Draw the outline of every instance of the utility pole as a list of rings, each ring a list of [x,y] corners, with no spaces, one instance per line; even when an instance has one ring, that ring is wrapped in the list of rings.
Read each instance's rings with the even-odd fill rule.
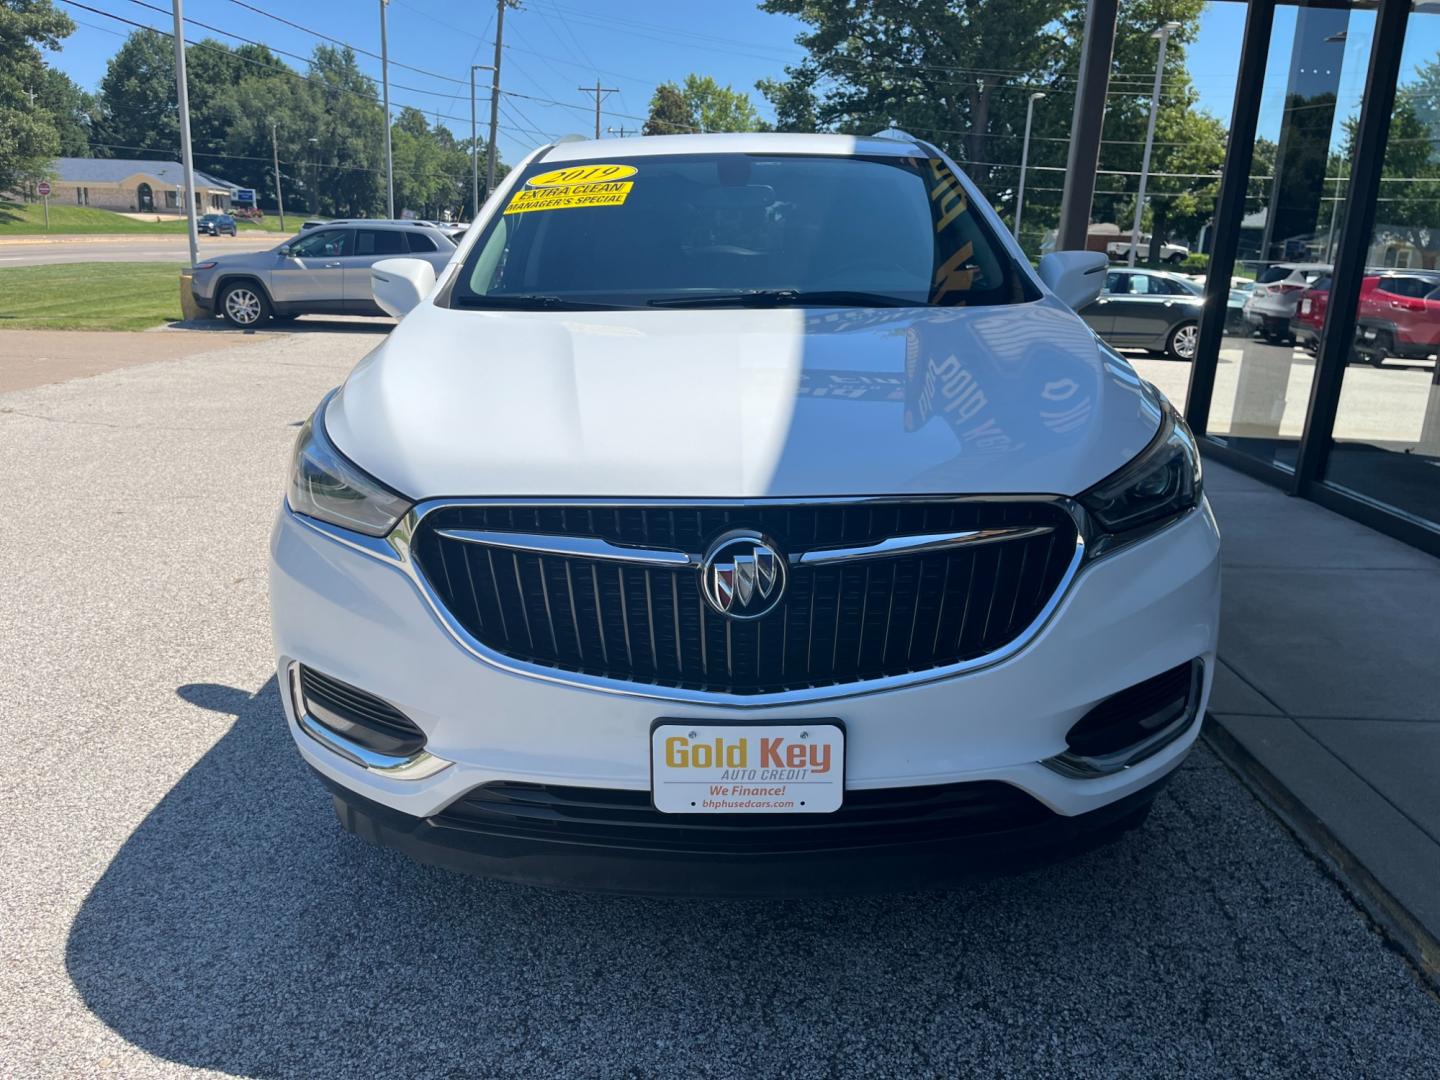
[[[498,123],[501,72],[504,13],[508,0],[497,0],[496,31],[494,46],[490,108],[489,139],[487,150],[487,163],[486,190],[487,196],[494,191],[496,182]],[[478,204],[476,210],[478,215]]]
[[[281,185],[281,177],[278,164],[278,153],[277,124],[272,121],[272,152],[278,209],[282,233],[286,231],[284,206],[283,201],[283,191]]]
[[[387,0],[379,0],[380,14],[380,30],[382,54],[382,70],[383,102],[385,118],[385,144],[387,187],[387,218],[395,219],[392,142],[391,137],[391,116],[388,87],[388,51],[386,17]]]
[[[177,90],[183,169],[185,185],[184,194],[187,208],[189,252],[192,266],[198,262],[198,235],[195,208],[195,188],[188,99],[182,4],[182,0],[173,0],[174,42]]]
[[[603,97],[611,93],[618,92],[616,88],[603,88],[598,77],[594,87],[577,87],[579,91],[586,93],[593,93],[595,97],[595,139],[599,140],[601,136],[601,104]]]
[[[1128,260],[1128,265],[1134,268],[1141,234],[1142,217],[1163,76],[1163,68],[1166,52],[1168,37],[1181,24],[1172,21],[1162,24],[1151,36],[1158,39],[1159,45],[1145,145],[1138,187]]]
[[[471,222],[477,218],[480,205],[479,192],[478,136],[476,106],[476,85],[475,74],[477,70],[493,70],[489,65],[471,64],[470,71],[471,135],[472,139],[471,155],[472,159],[472,207]]]

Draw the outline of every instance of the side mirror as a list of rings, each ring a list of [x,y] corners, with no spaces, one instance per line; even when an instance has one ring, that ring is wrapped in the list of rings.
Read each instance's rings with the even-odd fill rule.
[[[411,258],[382,259],[371,266],[371,293],[377,305],[394,317],[401,318],[421,302],[436,284],[435,268],[427,261]]]
[[[277,253],[282,257],[286,258],[290,258],[294,257],[291,245],[287,243],[281,246],[277,249]]]
[[[1039,276],[1046,286],[1066,305],[1077,311],[1095,300],[1103,289],[1110,263],[1106,253],[1089,251],[1062,251],[1043,255],[1038,267]]]

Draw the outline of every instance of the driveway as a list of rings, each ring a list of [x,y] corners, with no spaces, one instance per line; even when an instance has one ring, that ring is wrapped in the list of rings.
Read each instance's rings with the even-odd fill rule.
[[[317,332],[252,337],[240,345],[0,395],[0,486],[9,512],[0,517],[0,708],[8,742],[0,763],[0,1057],[6,1077],[236,1075],[255,1077],[947,1075],[1428,1077],[1440,1074],[1440,1006],[1333,882],[1205,749],[1192,755],[1142,831],[1072,862],[943,894],[813,902],[663,901],[561,894],[479,881],[416,865],[345,835],[288,741],[274,683],[266,604],[265,543],[295,431],[324,391],[379,339],[378,334]]]

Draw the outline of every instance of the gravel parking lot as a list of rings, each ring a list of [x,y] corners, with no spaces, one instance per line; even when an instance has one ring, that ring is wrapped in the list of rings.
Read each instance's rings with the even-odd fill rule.
[[[0,560],[0,705],[9,743],[0,763],[0,1072],[7,1076],[797,1076],[875,1075],[1432,1077],[1440,1074],[1440,1005],[1331,882],[1208,751],[1193,754],[1144,830],[1076,861],[948,894],[802,903],[662,901],[558,894],[467,879],[370,848],[340,831],[320,786],[305,773],[284,729],[269,655],[265,543],[295,427],[382,331],[310,331],[0,395]]]

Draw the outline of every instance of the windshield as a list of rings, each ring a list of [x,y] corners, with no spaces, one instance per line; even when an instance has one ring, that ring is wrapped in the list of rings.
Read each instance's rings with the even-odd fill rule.
[[[1038,291],[972,208],[965,190],[941,160],[916,157],[780,156],[726,153],[617,158],[559,168],[539,162],[531,167],[465,259],[451,302],[465,307],[545,307],[748,306],[752,304],[938,306],[1014,303],[1038,298]]]

